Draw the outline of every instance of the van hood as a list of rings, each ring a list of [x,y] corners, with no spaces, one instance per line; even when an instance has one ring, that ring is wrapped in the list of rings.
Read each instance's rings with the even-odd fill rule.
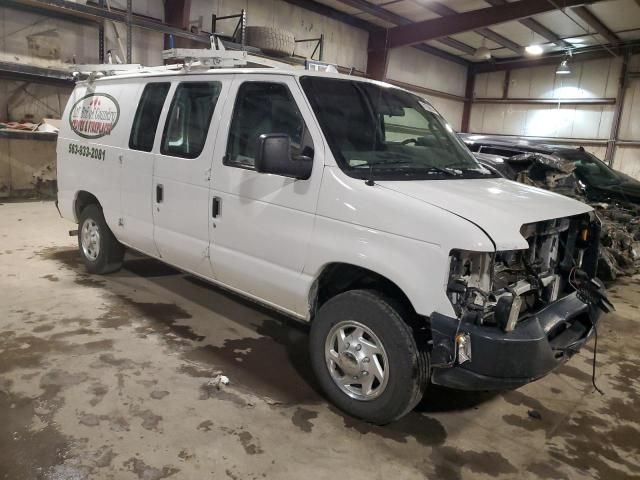
[[[575,200],[555,193],[501,178],[484,179],[438,180],[412,181],[375,181],[379,186],[435,206],[459,216],[473,223],[487,233],[494,243],[498,251],[503,250],[525,249],[529,246],[520,233],[520,229],[523,224],[576,215],[592,211],[591,207]]]

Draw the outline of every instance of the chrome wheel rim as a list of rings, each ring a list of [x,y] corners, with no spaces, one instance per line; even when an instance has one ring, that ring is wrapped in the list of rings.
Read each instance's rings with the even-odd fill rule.
[[[98,257],[100,252],[100,234],[99,227],[93,219],[87,218],[84,222],[81,231],[81,244],[84,256],[94,262]]]
[[[334,326],[328,334],[325,345],[325,357],[328,370],[335,384],[346,394],[350,397],[358,400],[369,401],[379,397],[385,390],[388,382],[389,372],[387,355],[382,343],[372,330],[357,321],[342,321]]]

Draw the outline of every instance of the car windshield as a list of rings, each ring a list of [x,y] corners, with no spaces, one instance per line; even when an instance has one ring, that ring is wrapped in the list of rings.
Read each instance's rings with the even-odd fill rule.
[[[564,151],[559,155],[569,160],[575,162],[576,168],[575,173],[584,183],[597,187],[611,186],[621,183],[621,178],[617,173],[593,155],[585,151],[579,150],[568,152]]]
[[[481,166],[443,118],[425,101],[417,96],[401,90],[358,81],[313,77],[308,76],[301,79],[301,83],[316,115],[334,156],[339,165],[347,174],[358,178],[387,179],[421,179],[480,178],[496,176],[491,171]]]

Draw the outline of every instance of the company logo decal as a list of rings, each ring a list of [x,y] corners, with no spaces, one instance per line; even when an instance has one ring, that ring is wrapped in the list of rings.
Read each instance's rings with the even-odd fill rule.
[[[92,139],[99,138],[110,134],[115,127],[118,121],[120,113],[119,106],[115,98],[110,95],[101,93],[95,93],[86,95],[75,103],[72,108],[69,115],[69,122],[72,130],[81,137]]]

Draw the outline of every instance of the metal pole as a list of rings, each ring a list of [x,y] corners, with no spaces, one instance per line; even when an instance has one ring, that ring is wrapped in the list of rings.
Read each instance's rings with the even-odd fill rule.
[[[132,0],[127,0],[127,13],[126,17],[127,31],[127,63],[130,64],[132,63]]]
[[[474,97],[474,92],[476,76],[475,70],[471,67],[468,67],[467,74],[467,78],[465,90],[465,98],[463,108],[463,113],[461,123],[461,127],[460,131],[464,133],[469,133],[470,124],[471,110],[473,105]]]
[[[105,53],[104,44],[105,39],[104,24],[104,19],[98,24],[98,63],[102,64],[106,62],[104,62],[104,51]],[[104,0],[99,0],[98,4],[100,8],[104,8]]]
[[[627,73],[630,54],[629,48],[624,53],[618,92],[616,98],[616,108],[615,108],[611,131],[605,155],[605,160],[609,167],[613,165],[620,127],[622,112],[627,85],[628,77]]]
[[[247,19],[246,10],[242,8],[241,13],[241,40],[240,42],[243,48],[245,46],[246,36],[246,29]]]
[[[322,33],[321,32],[319,44],[320,42],[319,51],[319,61],[323,61],[323,57],[324,39],[324,34]]]

